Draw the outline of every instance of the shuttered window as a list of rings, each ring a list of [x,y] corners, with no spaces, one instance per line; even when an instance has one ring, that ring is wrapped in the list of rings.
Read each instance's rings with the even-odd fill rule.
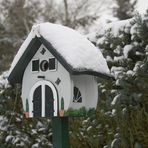
[[[57,68],[57,62],[55,58],[50,58],[49,61],[49,70],[56,70]]]
[[[32,72],[38,72],[39,70],[39,59],[33,59],[32,62]]]

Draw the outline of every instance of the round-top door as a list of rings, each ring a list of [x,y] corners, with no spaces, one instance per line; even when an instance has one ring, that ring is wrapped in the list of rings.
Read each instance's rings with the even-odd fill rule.
[[[29,111],[30,118],[31,117],[50,117],[57,116],[57,92],[54,86],[51,82],[47,81],[38,81],[32,88],[30,94]]]
[[[52,89],[47,85],[45,85],[45,117],[50,117],[54,116],[54,95]]]
[[[41,117],[42,115],[42,86],[40,85],[34,90],[33,95],[32,103],[33,105],[33,111],[32,112],[34,117]]]

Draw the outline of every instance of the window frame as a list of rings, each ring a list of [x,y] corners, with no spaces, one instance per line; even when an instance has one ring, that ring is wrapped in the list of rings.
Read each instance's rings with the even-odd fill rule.
[[[82,94],[79,88],[75,86],[73,88],[73,103],[81,103],[83,102]],[[79,98],[76,102],[75,99],[76,99],[74,94],[74,89],[76,89],[78,91],[76,95],[77,95],[76,97],[81,98],[81,101],[79,102]],[[78,96],[78,94],[80,94],[80,96]],[[79,92],[80,93],[78,93],[78,92]]]
[[[40,59],[38,58],[33,58],[31,61],[31,72],[34,73],[38,73],[40,70]],[[39,63],[39,66],[38,71],[33,71],[33,61],[37,61],[38,59]]]
[[[40,70],[43,72],[45,72],[49,70],[49,64],[48,60],[42,60],[39,65]],[[42,66],[43,62],[47,62],[48,66],[46,70],[43,70],[41,64]]]
[[[50,66],[50,59],[55,59],[55,69],[51,69],[51,71],[48,67],[49,71],[53,72],[56,71],[57,71],[58,67],[58,62],[56,58],[54,57],[49,57],[49,68]]]

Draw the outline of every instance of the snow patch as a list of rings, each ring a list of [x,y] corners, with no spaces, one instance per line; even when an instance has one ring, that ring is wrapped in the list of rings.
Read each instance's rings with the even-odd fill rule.
[[[7,130],[8,119],[6,117],[2,116],[0,116],[0,130],[4,131],[8,131]]]
[[[126,19],[128,20],[117,21],[110,23],[106,26],[105,30],[111,30],[111,32],[116,38],[118,36],[120,31],[123,31],[127,33],[130,33],[131,21],[134,19]]]
[[[125,58],[128,58],[129,52],[132,50],[133,46],[134,45],[128,44],[130,45],[126,45],[123,50],[123,55],[124,53]]]
[[[130,70],[128,70],[127,73],[127,75],[130,75],[132,76],[136,73],[134,71]]]
[[[37,143],[35,144],[33,144],[31,148],[38,148],[39,146],[39,144]]]
[[[112,57],[108,55],[107,57],[106,55],[106,60],[107,62],[111,61],[112,62],[113,61]]]
[[[9,86],[7,78],[8,78],[8,71],[4,72],[0,75],[0,88],[8,88]],[[1,94],[1,90],[0,92]]]
[[[112,109],[112,115],[116,115],[116,109]]]
[[[116,77],[114,78],[118,78],[120,75],[121,74],[122,75],[124,71],[124,68],[123,67],[119,67],[113,66],[111,69],[111,73]]]
[[[119,100],[121,96],[119,93],[118,95],[114,97],[113,102],[112,100],[111,105],[116,105]]]
[[[14,136],[10,135],[8,135],[5,140],[5,142],[12,142],[14,140]]]
[[[115,61],[119,61],[124,59],[124,56],[122,56],[116,57],[115,55],[114,60]]]

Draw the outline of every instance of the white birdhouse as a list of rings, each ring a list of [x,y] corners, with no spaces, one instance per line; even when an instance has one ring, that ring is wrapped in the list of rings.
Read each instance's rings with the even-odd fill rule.
[[[94,46],[91,42],[74,30],[64,26],[48,23],[43,23],[33,27],[30,33],[20,48],[16,56],[15,57],[10,69],[10,74],[8,78],[9,82],[12,84],[18,83],[22,84],[22,99],[24,112],[25,112],[27,117],[42,117],[65,116],[86,116],[94,112],[96,109],[98,98],[97,77],[106,78],[111,78],[107,64],[102,54],[99,49]]]

